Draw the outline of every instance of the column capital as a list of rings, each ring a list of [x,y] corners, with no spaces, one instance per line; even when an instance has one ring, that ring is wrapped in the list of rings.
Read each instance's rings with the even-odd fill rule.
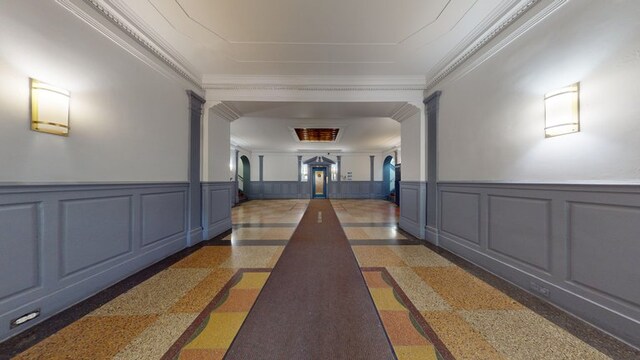
[[[435,101],[437,103],[438,100],[442,93],[441,91],[436,91],[434,92],[423,100],[423,103],[427,105]]]
[[[206,101],[205,99],[196,93],[191,90],[187,90],[187,94],[189,98],[191,108],[193,108],[201,110],[203,105]]]

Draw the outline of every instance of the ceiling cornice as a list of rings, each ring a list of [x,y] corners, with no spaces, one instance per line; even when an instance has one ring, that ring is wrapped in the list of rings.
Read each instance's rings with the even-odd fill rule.
[[[412,104],[408,103],[406,103],[391,115],[390,118],[391,118],[399,122],[401,122],[407,119],[420,112],[420,108]]]
[[[81,0],[94,9],[106,19],[125,33],[130,38],[150,52],[159,60],[170,68],[176,73],[200,90],[204,90],[198,76],[188,70],[188,67],[180,61],[175,58],[165,46],[158,45],[156,41],[151,36],[140,30],[135,26],[121,14],[116,11],[106,0]],[[115,38],[111,40],[117,41]]]
[[[218,103],[212,106],[209,111],[214,113],[223,118],[227,120],[232,121],[239,119],[243,115],[233,107],[227,104],[222,102],[218,102]]]
[[[482,50],[477,52],[476,55],[469,59],[456,70],[454,75],[448,76],[445,81],[454,81],[474,70],[483,63],[495,55],[522,35],[533,28],[539,23],[550,15],[556,10],[570,0],[550,0],[550,3],[541,10],[532,16],[512,31],[502,38],[484,46]]]
[[[291,76],[205,75],[200,79],[183,60],[181,56],[139,23],[139,19],[130,19],[123,11],[116,0],[62,0],[66,1],[82,1],[91,7],[130,38],[147,50],[176,73],[200,90],[259,90],[282,91],[404,91],[430,91],[492,40],[536,5],[545,0],[516,0],[501,7],[503,15],[488,19],[480,28],[486,29],[478,37],[476,33],[471,35],[462,47],[455,49],[448,58],[453,59],[445,63],[432,79],[428,80],[424,75],[408,76]]]
[[[520,6],[510,11],[486,30],[482,35],[468,45],[461,51],[457,51],[452,60],[445,65],[428,83],[426,87],[426,93],[435,87],[450,74],[460,67],[464,63],[492,40],[495,38],[511,25],[519,19],[542,0],[526,0],[521,2]]]
[[[324,90],[335,91],[353,91],[362,90],[366,91],[381,90],[425,90],[425,77],[420,75],[414,76],[269,76],[219,75],[204,75],[203,80],[203,89],[246,90],[255,90],[259,89],[270,90],[295,90],[320,91]]]

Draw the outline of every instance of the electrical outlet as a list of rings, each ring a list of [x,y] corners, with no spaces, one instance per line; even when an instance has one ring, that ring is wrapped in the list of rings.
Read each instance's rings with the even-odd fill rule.
[[[549,297],[550,295],[550,291],[549,289],[541,286],[539,291],[541,295],[545,297]]]
[[[10,321],[10,328],[12,329],[23,324],[32,320],[40,316],[40,309],[37,309]]]
[[[535,292],[542,296],[547,297],[551,296],[550,295],[550,290],[547,288],[542,286],[535,282],[531,281],[530,282],[530,288]]]

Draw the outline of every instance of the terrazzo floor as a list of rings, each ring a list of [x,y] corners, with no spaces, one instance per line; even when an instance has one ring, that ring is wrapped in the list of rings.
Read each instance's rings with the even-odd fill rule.
[[[332,200],[332,204],[355,253],[360,267],[388,273],[432,330],[456,359],[639,359],[640,352],[625,345],[450,254],[423,245],[397,228],[398,210],[394,204],[377,200]],[[19,354],[15,359],[160,359],[203,311],[238,271],[273,268],[306,208],[308,200],[267,200],[245,202],[232,210],[233,230],[231,234],[191,253]]]

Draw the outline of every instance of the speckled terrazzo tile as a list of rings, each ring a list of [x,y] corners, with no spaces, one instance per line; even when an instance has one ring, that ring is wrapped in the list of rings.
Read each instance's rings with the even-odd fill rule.
[[[365,233],[363,229],[358,227],[347,227],[343,229],[346,235],[349,240],[354,240],[369,239],[369,237],[367,233]]]
[[[523,306],[516,301],[472,275],[457,267],[413,267],[413,270],[449,304],[455,309],[464,309],[468,310],[479,309],[523,309]]]
[[[210,269],[174,269],[170,268],[163,271],[94,311],[90,315],[94,316],[107,315],[135,315],[156,314],[163,313],[178,301],[186,293],[193,288],[205,278],[212,270]]]
[[[111,358],[153,323],[157,318],[156,314],[147,316],[121,316],[99,317],[85,317],[75,322],[15,357],[14,359],[45,359],[50,360],[67,359],[90,360]]]
[[[453,264],[440,255],[421,245],[404,245],[402,246],[390,246],[390,249],[397,255],[404,260],[405,263],[409,266],[432,267],[440,267],[453,266]]]
[[[235,247],[231,248],[231,254],[229,258],[219,266],[223,268],[265,268],[269,267],[271,260],[281,246],[243,246],[241,247]]]
[[[421,314],[451,352],[457,360],[493,359],[497,360],[506,358],[500,353],[484,338],[480,332],[475,329],[456,313],[449,311],[428,311]]]
[[[364,227],[363,230],[371,239],[405,239],[407,238],[394,227]]]
[[[267,265],[267,268],[274,268],[277,262],[282,254],[283,250],[284,250],[284,246],[278,246],[275,252],[271,258],[271,259]]]
[[[406,266],[402,259],[396,255],[393,251],[386,246],[351,246],[357,258],[360,267],[375,267],[398,266]]]
[[[197,313],[203,310],[215,296],[231,278],[236,271],[232,269],[220,268],[222,269],[215,269],[206,277],[203,280],[190,290],[169,309],[169,312],[184,313]]]
[[[232,233],[232,240],[258,239],[262,237],[266,229],[262,228],[242,228],[238,229],[234,229]]]
[[[430,287],[409,267],[386,267],[387,270],[410,300],[419,311],[441,311],[450,310],[451,308],[445,300],[441,297]]]
[[[215,268],[223,262],[228,259],[232,251],[230,247],[218,246],[204,246],[196,252],[190,255],[170,267],[173,268]]]
[[[516,311],[512,310],[477,310],[475,311],[463,311],[459,312],[462,317],[485,337],[491,344],[508,358],[516,360],[543,359],[609,359],[609,358],[567,332],[529,310]]]
[[[167,350],[182,334],[193,321],[196,317],[197,313],[191,314],[166,314],[159,317],[156,322],[147,328],[126,347],[116,354],[113,359],[122,360],[151,360],[160,359]]]
[[[286,227],[281,228],[267,228],[262,235],[261,239],[278,240],[289,240],[295,230],[295,227]]]

